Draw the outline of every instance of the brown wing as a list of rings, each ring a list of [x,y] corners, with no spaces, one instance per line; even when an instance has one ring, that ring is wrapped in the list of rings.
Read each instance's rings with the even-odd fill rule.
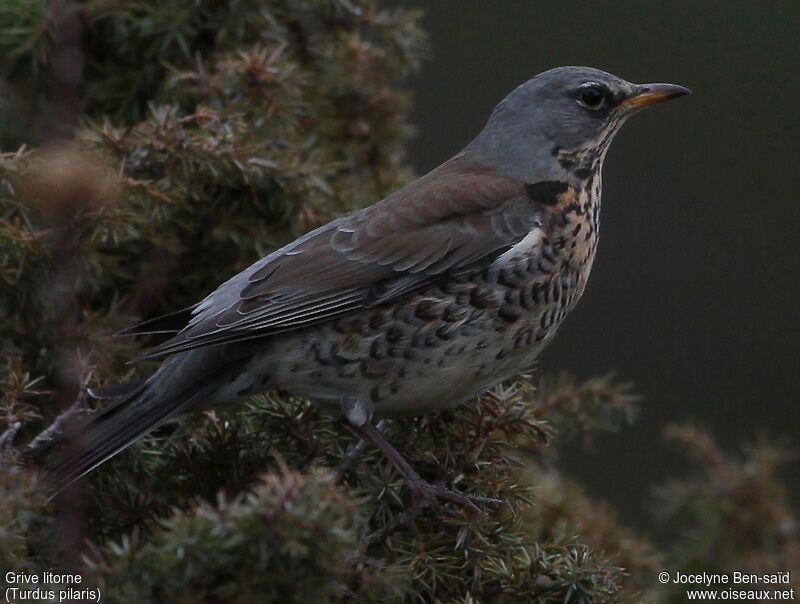
[[[188,327],[144,356],[167,354],[211,344],[243,340],[302,327],[397,298],[423,288],[446,275],[487,264],[537,226],[538,209],[528,198],[523,184],[456,158],[377,204],[342,217],[265,258],[221,286],[198,306]]]

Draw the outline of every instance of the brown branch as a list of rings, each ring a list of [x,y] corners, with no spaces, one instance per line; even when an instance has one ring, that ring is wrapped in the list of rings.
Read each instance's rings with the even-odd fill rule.
[[[374,545],[381,543],[391,535],[400,530],[404,530],[409,528],[416,517],[420,515],[421,511],[406,510],[400,514],[390,523],[386,526],[373,532],[362,539],[358,549],[358,555],[363,556],[368,548]]]
[[[0,436],[0,450],[10,446],[12,444],[15,437],[22,425],[22,423],[18,421],[9,424],[8,428]]]
[[[82,384],[77,397],[74,403],[57,417],[50,425],[28,443],[23,452],[25,456],[34,456],[38,453],[57,437],[62,434],[65,426],[71,419],[82,412],[85,408],[87,395],[86,386],[90,377],[87,375]]]

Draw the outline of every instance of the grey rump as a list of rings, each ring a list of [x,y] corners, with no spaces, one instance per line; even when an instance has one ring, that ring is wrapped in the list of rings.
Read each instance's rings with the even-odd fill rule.
[[[610,142],[626,118],[643,106],[688,93],[683,87],[665,84],[636,85],[595,69],[567,66],[542,73],[515,89],[496,107],[483,131],[460,153],[420,179],[375,204],[335,220],[262,259],[229,280],[186,313],[187,326],[145,356],[169,355],[155,374],[85,420],[78,448],[49,466],[57,490],[87,472],[172,416],[199,408],[229,404],[246,394],[277,388],[303,395],[346,417],[355,426],[367,425],[373,418],[422,413],[452,406],[531,366],[583,293],[597,248],[602,164]],[[130,333],[158,332],[157,323],[147,322]]]

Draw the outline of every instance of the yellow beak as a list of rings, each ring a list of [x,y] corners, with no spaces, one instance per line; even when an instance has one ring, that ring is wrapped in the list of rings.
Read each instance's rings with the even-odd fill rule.
[[[627,99],[621,103],[621,107],[633,110],[638,109],[654,104],[673,99],[691,93],[689,89],[679,85],[660,83],[647,84],[640,85],[638,94]]]

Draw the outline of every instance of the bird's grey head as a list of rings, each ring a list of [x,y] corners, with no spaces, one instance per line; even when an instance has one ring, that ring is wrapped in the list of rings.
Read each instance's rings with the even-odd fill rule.
[[[501,169],[504,173],[528,182],[543,180],[582,181],[600,169],[609,144],[624,121],[642,107],[689,93],[689,89],[670,84],[634,84],[600,70],[584,67],[561,67],[541,73],[518,87],[496,106],[485,128],[465,150],[465,155]]]

